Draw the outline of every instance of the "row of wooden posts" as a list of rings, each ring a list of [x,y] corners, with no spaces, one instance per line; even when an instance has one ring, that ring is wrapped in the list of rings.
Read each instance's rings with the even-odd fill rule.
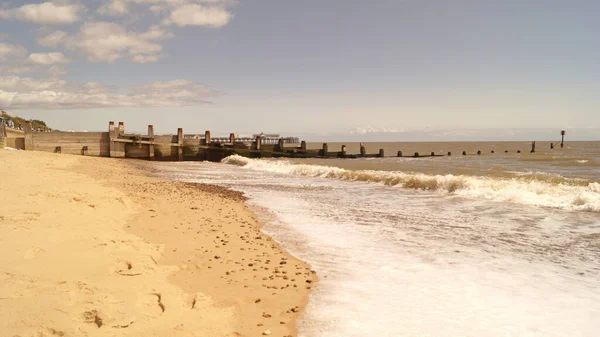
[[[348,157],[352,158],[357,157],[378,157],[382,158],[385,157],[385,153],[384,149],[380,149],[378,154],[367,154],[365,145],[361,143],[360,146],[360,155],[348,155],[346,145],[342,145],[339,154],[340,157],[344,158]],[[442,154],[437,154],[434,152],[432,152],[428,155],[420,154],[419,152],[415,152],[413,156],[405,156],[402,151],[398,151],[396,157],[410,157],[414,158],[427,157],[438,157],[445,156]],[[326,157],[332,155],[328,151],[328,144],[324,143],[320,152],[321,155]],[[536,142],[531,142],[531,148],[530,153],[536,153]],[[552,149],[557,145],[553,143],[550,143],[550,148]],[[462,151],[462,155],[465,156],[467,155],[467,151]],[[452,152],[447,152],[446,156],[452,156]],[[482,153],[479,149],[476,154],[481,155]],[[560,145],[564,148],[564,139]],[[509,151],[505,149],[504,153],[509,153]],[[493,154],[496,152],[492,149],[491,152]],[[517,149],[517,153],[521,153],[521,151]]]

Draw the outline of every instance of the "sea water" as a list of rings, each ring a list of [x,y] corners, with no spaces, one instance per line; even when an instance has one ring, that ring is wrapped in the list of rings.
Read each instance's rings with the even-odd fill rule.
[[[320,277],[299,325],[301,337],[392,336],[600,336],[600,191],[594,156],[558,156],[553,165],[552,154],[526,158],[511,156],[454,157],[419,159],[394,158],[347,160],[305,160],[251,159],[235,156],[227,158],[221,163],[160,163],[162,174],[172,179],[217,184],[242,191],[249,197],[249,204],[267,225],[263,228],[293,254],[310,263]]]

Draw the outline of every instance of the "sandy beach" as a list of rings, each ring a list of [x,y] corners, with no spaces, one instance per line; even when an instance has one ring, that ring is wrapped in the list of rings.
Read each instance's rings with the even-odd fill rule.
[[[163,181],[150,176],[125,160],[85,157],[33,152],[0,150],[0,286],[0,336],[56,336],[293,336],[297,334],[295,322],[306,304],[310,289],[316,280],[308,265],[291,256],[269,237],[260,232],[260,224],[244,204],[244,197],[239,193],[213,186]]]

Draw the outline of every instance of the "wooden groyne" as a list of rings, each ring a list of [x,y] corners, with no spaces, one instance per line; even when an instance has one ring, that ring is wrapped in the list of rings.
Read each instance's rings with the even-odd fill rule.
[[[431,152],[425,153],[404,153],[400,150],[388,157],[383,148],[374,153],[368,153],[365,145],[361,143],[358,154],[348,153],[346,145],[341,145],[338,151],[330,149],[328,143],[323,143],[320,149],[308,149],[306,141],[301,141],[296,137],[281,137],[277,135],[256,134],[250,137],[240,137],[233,133],[226,137],[212,137],[210,131],[200,134],[191,134],[185,135],[182,128],[178,129],[176,134],[168,135],[155,135],[153,126],[149,124],[147,134],[126,133],[124,123],[109,122],[108,132],[34,132],[29,122],[22,133],[7,132],[5,125],[0,125],[0,145],[20,148],[26,150],[31,150],[80,155],[122,158],[134,158],[150,160],[181,161],[219,161],[226,157],[234,154],[252,158],[277,157],[300,158],[382,158],[386,157],[409,158],[424,158],[452,156],[452,152],[440,153]],[[482,155],[482,150],[470,154],[463,150],[461,155]],[[535,153],[537,144],[533,141],[530,153]],[[564,130],[562,133],[561,148],[564,143]],[[554,148],[557,143],[551,143],[549,147]],[[515,153],[522,153],[519,149]],[[491,154],[496,153],[492,149]]]

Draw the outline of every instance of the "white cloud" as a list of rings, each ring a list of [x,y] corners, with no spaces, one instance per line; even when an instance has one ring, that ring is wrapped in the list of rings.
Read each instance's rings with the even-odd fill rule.
[[[94,62],[113,62],[127,56],[133,61],[141,63],[156,62],[161,56],[162,46],[150,40],[156,39],[153,34],[148,32],[140,34],[129,31],[121,25],[109,22],[92,22],[90,23],[85,23],[78,34],[71,37],[67,37],[63,42],[68,49],[84,53],[89,61]]]
[[[57,25],[66,24],[72,24],[80,20],[80,16],[83,11],[85,11],[85,7],[78,3],[71,3],[58,0],[35,4],[27,4],[20,7],[5,9],[0,9],[0,19],[15,19],[21,21],[37,24]]]
[[[69,59],[65,57],[65,55],[59,52],[51,52],[49,53],[32,53],[29,57],[30,61],[36,64],[49,65],[60,64],[64,64],[69,63]]]
[[[166,24],[175,24],[179,26],[186,26],[191,25],[212,27],[215,28],[219,28],[227,24],[231,20],[232,15],[229,11],[222,7],[210,7],[197,4],[187,4],[178,7],[171,12],[169,18],[163,22]]]
[[[42,80],[27,78],[13,77],[0,77],[0,108],[23,109],[78,109],[108,107],[156,107],[196,105],[204,103],[206,99],[215,96],[214,92],[200,83],[186,80],[176,80],[165,82],[158,82],[126,88],[127,93],[122,93],[118,88],[102,85],[95,82],[89,82],[84,84],[68,83],[60,79]]]
[[[129,1],[125,0],[110,0],[109,2],[102,6],[98,9],[98,13],[102,15],[118,16],[122,16],[128,13],[128,5]]]
[[[63,31],[58,30],[37,39],[37,41],[39,45],[51,48],[56,48],[67,35],[67,33]]]
[[[5,61],[11,59],[16,59],[24,57],[27,53],[27,51],[25,47],[18,45],[4,43],[0,43],[0,61]]]

